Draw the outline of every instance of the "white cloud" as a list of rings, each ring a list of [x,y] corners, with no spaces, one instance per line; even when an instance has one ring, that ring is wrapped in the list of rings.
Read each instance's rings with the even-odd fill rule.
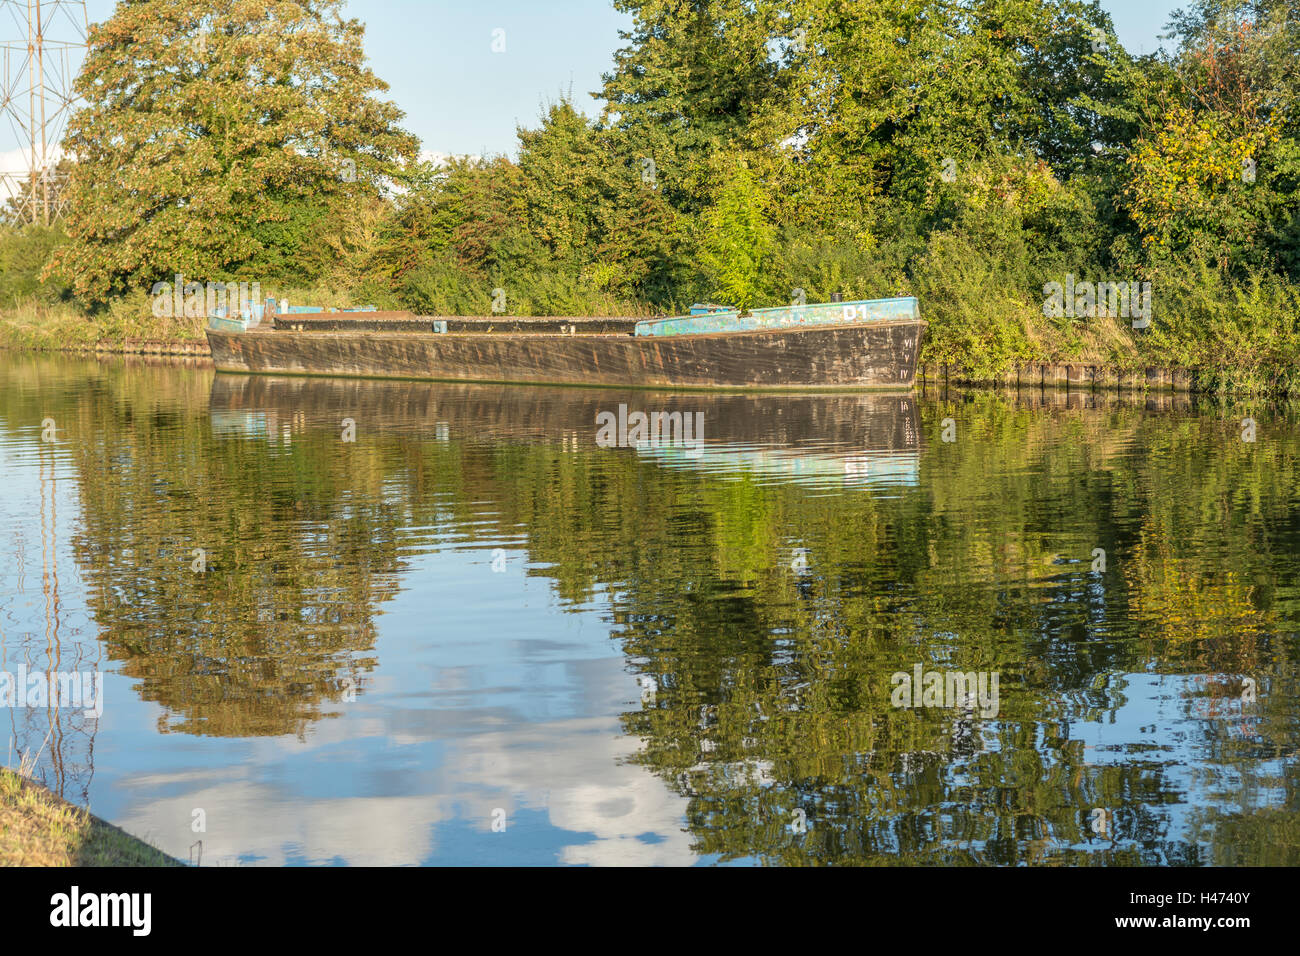
[[[254,859],[258,865],[280,866],[294,859],[317,865],[339,860],[354,866],[418,865],[436,853],[435,834],[439,825],[468,821],[487,840],[499,841],[501,862],[510,862],[510,837],[491,832],[494,808],[506,809],[508,834],[521,810],[543,810],[551,827],[574,834],[573,843],[557,846],[557,862],[608,866],[691,865],[696,859],[684,823],[687,799],[671,790],[660,777],[629,760],[640,744],[622,733],[617,717],[570,719],[448,736],[442,740],[448,751],[442,763],[422,773],[424,794],[318,797],[293,792],[291,785],[268,782],[266,771],[291,753],[301,758],[305,745],[288,737],[256,742],[255,755],[233,774],[231,768],[141,775],[130,781],[131,810],[113,822],[182,860],[190,858],[190,843],[203,840],[203,865],[237,865],[240,859]],[[315,729],[305,748],[325,750],[359,738],[386,735],[395,746],[419,744],[420,734],[400,739],[381,724],[367,719],[359,724],[327,721]],[[195,834],[189,830],[194,807],[207,811],[207,833]],[[173,794],[150,800],[144,794]]]
[[[21,149],[0,150],[0,202],[3,202],[15,195],[21,182],[28,176],[31,165],[31,156],[29,151]],[[55,146],[50,152],[51,163],[55,164],[63,158],[63,151]]]

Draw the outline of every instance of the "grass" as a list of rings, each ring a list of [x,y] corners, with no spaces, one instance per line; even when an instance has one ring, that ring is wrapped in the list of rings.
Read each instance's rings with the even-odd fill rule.
[[[53,867],[171,867],[183,864],[115,827],[68,803],[37,784],[8,769],[0,768],[0,866]]]
[[[17,349],[45,351],[94,345],[100,337],[94,324],[69,306],[25,303],[0,312],[0,346]]]
[[[30,300],[18,302],[0,312],[0,347],[24,350],[51,351],[92,347],[103,342],[119,343],[127,339],[158,341],[187,341],[203,339],[204,320],[197,318],[154,318],[149,298],[140,295],[123,297],[107,310],[90,316],[73,305],[66,303],[46,303]]]

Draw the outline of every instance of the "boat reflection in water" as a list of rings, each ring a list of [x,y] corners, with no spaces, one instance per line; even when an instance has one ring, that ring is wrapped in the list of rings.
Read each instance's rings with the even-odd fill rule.
[[[799,449],[775,448],[737,444],[704,445],[698,452],[681,447],[648,445],[637,448],[638,452],[664,466],[690,468],[726,479],[752,476],[764,480],[820,486],[884,486],[895,485],[916,486],[919,482],[919,454],[915,452],[870,451],[850,456]]]
[[[814,487],[913,486],[919,483],[920,433],[916,403],[912,393],[733,394],[574,389],[366,380],[218,375],[212,385],[210,416],[214,436],[285,441],[307,429],[338,428],[350,418],[358,429],[445,441],[453,434],[462,440],[557,442],[568,448],[603,446],[630,452],[667,468],[684,468],[718,477],[798,484]],[[602,440],[601,423],[617,423],[608,430],[609,441]],[[636,432],[638,415],[645,416],[642,434]]]

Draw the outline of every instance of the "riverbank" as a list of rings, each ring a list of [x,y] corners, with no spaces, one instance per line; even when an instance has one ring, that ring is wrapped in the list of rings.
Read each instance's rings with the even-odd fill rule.
[[[1160,345],[1140,348],[1118,322],[1098,321],[1086,341],[1043,341],[1031,343],[1028,353],[995,363],[941,361],[955,353],[944,341],[943,319],[931,320],[917,372],[918,382],[976,387],[1041,387],[1074,391],[1107,390],[1170,391],[1229,396],[1252,395],[1283,398],[1300,394],[1300,366],[1274,343],[1252,350],[1226,336],[1220,340],[1222,362],[1206,362],[1206,349],[1175,348],[1159,331]],[[211,355],[202,320],[186,318],[149,321],[111,311],[100,317],[86,316],[65,305],[31,306],[0,312],[0,349],[70,354],[182,357],[210,360]],[[1252,353],[1252,360],[1243,359],[1243,352]]]
[[[104,353],[131,354],[208,355],[203,320],[195,318],[152,318],[146,302],[140,301],[96,315],[86,315],[67,303],[49,304],[28,303],[16,308],[0,310],[0,348],[27,351],[79,354]]]
[[[44,788],[7,769],[0,768],[0,866],[79,867],[171,867],[183,864],[110,824],[63,800]]]
[[[918,370],[918,381],[926,386],[960,386],[976,388],[999,388],[1003,387],[1057,389],[1082,392],[1101,391],[1145,391],[1190,393],[1194,392],[1213,393],[1215,389],[1199,384],[1203,376],[1195,369],[1153,366],[1127,367],[1069,362],[1027,362],[1014,365],[998,376],[978,376],[959,366],[937,365],[922,365]]]

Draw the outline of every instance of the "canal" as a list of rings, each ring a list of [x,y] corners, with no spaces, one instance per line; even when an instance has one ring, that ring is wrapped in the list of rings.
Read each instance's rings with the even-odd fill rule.
[[[801,396],[647,392],[227,376],[198,364],[0,355],[0,727],[11,767],[25,758],[46,786],[179,858],[206,865],[357,864],[1299,864],[1300,442],[1295,408],[1144,395],[970,392]]]

